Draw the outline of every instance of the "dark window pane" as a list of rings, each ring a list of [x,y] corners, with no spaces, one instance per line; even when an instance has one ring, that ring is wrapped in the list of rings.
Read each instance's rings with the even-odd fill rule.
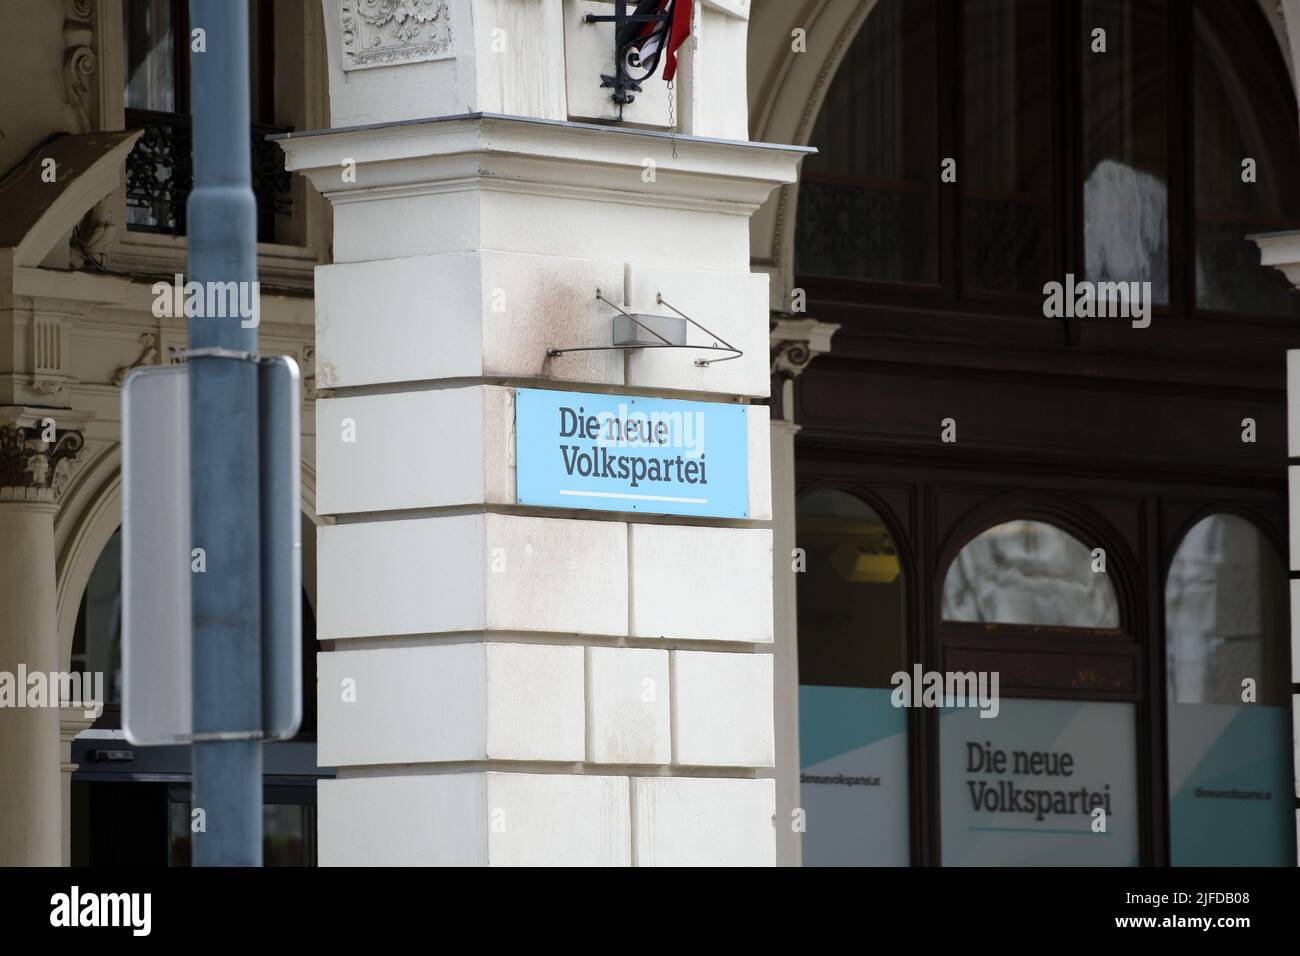
[[[316,862],[312,833],[314,826],[314,807],[308,804],[290,803],[267,803],[262,805],[263,827],[263,865],[267,867],[298,866],[314,866]],[[189,798],[171,800],[169,804],[169,842],[168,865],[176,867],[192,866],[193,847],[191,805]]]
[[[936,185],[938,181],[936,10],[935,0],[880,0],[866,19],[838,71],[817,120],[810,142],[821,152],[805,160],[801,182],[796,243],[799,273],[904,282],[936,281],[935,240],[937,229]]]
[[[117,529],[108,541],[93,568],[85,589],[79,611],[79,621],[83,623],[80,669],[91,674],[102,674],[104,703],[108,705],[120,705],[122,689],[121,650],[121,530]]]
[[[969,289],[1038,293],[1051,276],[1052,117],[1049,9],[1046,0],[966,0],[963,23],[964,121],[960,181],[964,184],[965,280]]]
[[[1092,281],[1150,282],[1152,302],[1168,302],[1169,271],[1168,184],[1167,162],[1168,70],[1165,43],[1167,16],[1164,0],[1083,0],[1080,35],[1082,66],[1082,177],[1086,277]],[[1105,52],[1093,52],[1094,30],[1105,30]]]
[[[806,556],[807,570],[797,576],[800,683],[882,688],[891,688],[890,675],[905,668],[904,583],[896,547],[882,519],[860,499],[839,490],[822,490],[799,500],[797,514],[797,539]]]
[[[274,112],[274,94],[273,59],[274,37],[272,21],[274,6],[271,0],[249,0],[250,120],[256,124],[273,124],[275,119]]]
[[[172,112],[176,110],[175,67],[177,54],[185,55],[185,51],[177,51],[174,44],[173,0],[125,0],[123,7],[124,28],[125,108]]]
[[[1262,17],[1220,2],[1197,2],[1194,8],[1193,73],[1197,305],[1206,309],[1290,316],[1300,315],[1300,298],[1279,271],[1261,266],[1259,248],[1245,236],[1249,234],[1300,228],[1300,145],[1295,134],[1296,104],[1280,53]],[[1254,182],[1243,182],[1243,159],[1254,159]]]

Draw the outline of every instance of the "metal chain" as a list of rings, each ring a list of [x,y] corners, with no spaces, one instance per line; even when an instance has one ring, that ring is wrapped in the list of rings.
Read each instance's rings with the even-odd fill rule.
[[[675,107],[675,87],[673,79],[667,82],[667,88],[669,92],[668,106],[669,110],[669,121],[670,137],[672,148],[672,157],[675,161],[677,157],[676,136]]]

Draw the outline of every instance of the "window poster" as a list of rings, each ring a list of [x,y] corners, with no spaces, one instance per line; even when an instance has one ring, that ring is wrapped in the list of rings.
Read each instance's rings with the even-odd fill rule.
[[[892,689],[801,685],[800,690],[801,799],[806,829],[802,839],[802,858],[804,866],[907,866],[910,862],[908,792],[907,711],[891,704]]]
[[[945,709],[940,720],[940,780],[942,860],[944,865],[1000,866],[1136,866],[1139,858],[1139,809],[1137,800],[1135,706],[1127,703],[1003,699],[996,718],[981,718],[979,709]]]
[[[1286,708],[1249,704],[1172,704],[1169,709],[1170,806],[1171,864],[1198,866],[1290,866],[1296,864],[1295,822],[1291,765],[1288,759],[1292,716]]]

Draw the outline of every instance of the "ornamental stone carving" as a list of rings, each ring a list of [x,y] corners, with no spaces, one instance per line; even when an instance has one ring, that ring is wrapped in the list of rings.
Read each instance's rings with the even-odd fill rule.
[[[97,59],[93,48],[94,36],[93,22],[95,7],[93,0],[65,0],[65,19],[63,24],[65,100],[77,118],[77,129],[73,132],[85,132],[92,128],[88,96],[97,68]]]
[[[57,500],[68,483],[70,464],[84,448],[85,440],[80,430],[58,428],[53,419],[47,419],[42,423],[33,425],[11,424],[0,426],[0,499]]]
[[[344,71],[396,65],[448,58],[453,55],[449,13],[445,0],[340,0],[338,5],[343,49],[342,67]]]

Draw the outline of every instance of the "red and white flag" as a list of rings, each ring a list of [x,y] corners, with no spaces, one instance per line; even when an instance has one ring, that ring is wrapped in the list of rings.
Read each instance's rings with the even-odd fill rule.
[[[677,66],[677,51],[690,35],[694,0],[652,0],[647,5],[644,1],[638,5],[637,12],[667,14],[667,24],[646,24],[643,34],[646,38],[639,50],[639,59],[642,64],[653,63],[657,67],[656,59],[662,49],[664,62],[663,79],[668,82],[674,78]]]

